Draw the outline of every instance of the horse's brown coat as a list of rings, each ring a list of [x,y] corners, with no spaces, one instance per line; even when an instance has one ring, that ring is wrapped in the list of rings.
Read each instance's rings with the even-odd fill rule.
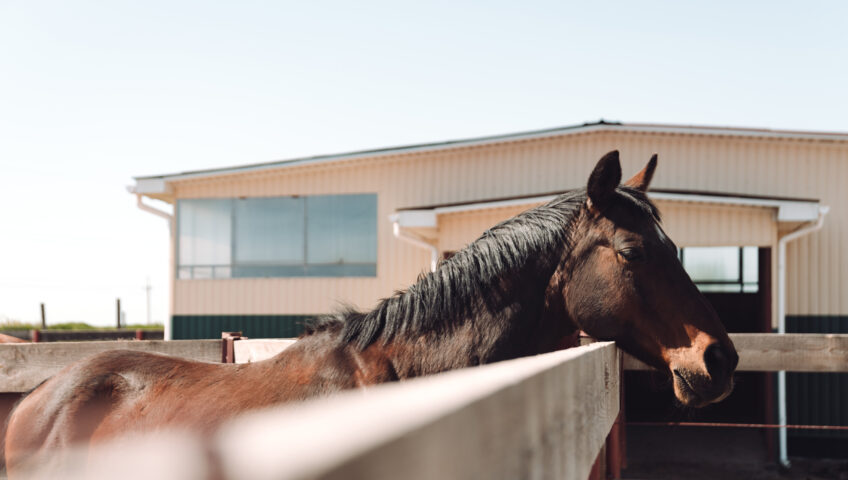
[[[624,186],[619,186],[621,175],[617,152],[612,152],[599,161],[584,192],[573,192],[497,226],[408,289],[382,302],[371,313],[347,312],[320,320],[296,343],[272,359],[245,365],[206,364],[149,353],[122,351],[101,353],[66,368],[33,391],[13,413],[7,430],[5,455],[10,475],[14,475],[29,462],[60,461],[65,448],[74,443],[97,443],[125,432],[180,426],[209,432],[224,420],[246,410],[470,366],[550,351],[562,344],[579,328],[598,338],[616,340],[624,350],[674,376],[676,396],[685,404],[700,406],[728,395],[737,358],[720,320],[675,259],[675,247],[662,232],[656,210],[644,196],[656,165],[656,157]]]

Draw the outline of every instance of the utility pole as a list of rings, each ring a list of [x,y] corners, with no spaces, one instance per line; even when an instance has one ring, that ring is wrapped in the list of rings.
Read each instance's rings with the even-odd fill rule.
[[[147,277],[147,281],[145,289],[146,293],[147,307],[147,325],[151,325],[151,288],[150,279],[151,278]]]
[[[46,321],[45,304],[41,302],[40,306],[41,312],[41,325],[42,329],[46,329]]]
[[[116,320],[117,328],[120,329],[121,327],[121,303],[120,298],[116,298],[116,308],[117,306],[116,313]]]

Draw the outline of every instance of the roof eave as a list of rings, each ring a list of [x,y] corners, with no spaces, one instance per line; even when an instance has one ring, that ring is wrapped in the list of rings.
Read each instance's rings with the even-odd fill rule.
[[[741,206],[764,208],[776,209],[775,222],[807,222],[817,220],[821,211],[827,207],[821,205],[819,201],[763,198],[717,194],[706,195],[701,193],[672,193],[657,192],[648,194],[651,199],[657,201],[666,201],[701,204]],[[554,199],[558,195],[542,195],[504,200],[486,201],[453,205],[446,205],[428,208],[415,208],[398,211],[396,215],[402,225],[423,226],[435,226],[436,217],[440,215],[518,206],[526,205],[530,206],[545,203]],[[427,220],[422,223],[422,218]]]
[[[802,132],[724,127],[679,126],[652,124],[628,124],[599,122],[534,131],[431,143],[308,157],[263,163],[162,175],[134,177],[137,182],[152,180],[174,181],[228,175],[273,169],[286,168],[338,161],[347,161],[365,158],[371,158],[470,147],[567,135],[573,135],[599,131],[698,135],[810,140],[848,142],[848,134],[819,132]]]

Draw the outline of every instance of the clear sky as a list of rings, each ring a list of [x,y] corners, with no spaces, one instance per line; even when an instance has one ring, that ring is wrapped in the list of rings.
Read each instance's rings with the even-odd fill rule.
[[[103,325],[114,323],[115,297],[121,297],[130,322],[146,321],[144,283],[151,278],[154,322],[167,317],[168,239],[166,221],[137,209],[126,189],[134,176],[268,161],[301,156],[536,129],[599,120],[848,131],[848,2],[678,2],[504,2],[158,1],[74,1],[0,0],[0,320],[39,321],[39,303],[46,302],[48,322],[81,321]]]

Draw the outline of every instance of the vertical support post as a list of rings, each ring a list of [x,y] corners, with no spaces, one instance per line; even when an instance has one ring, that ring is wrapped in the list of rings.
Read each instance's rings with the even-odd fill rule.
[[[119,330],[121,327],[121,303],[120,298],[116,298],[116,325]]]
[[[222,363],[235,363],[234,346],[234,342],[241,339],[241,332],[222,332]]]
[[[606,444],[607,452],[606,464],[607,478],[616,480],[621,478],[621,469],[626,465],[625,450],[626,446],[625,437],[625,431],[624,380],[623,355],[619,356],[620,367],[619,371],[620,375],[619,383],[620,387],[619,412],[607,438]]]
[[[46,316],[45,305],[43,302],[40,304],[41,316],[41,327],[42,329],[46,329]]]
[[[601,466],[603,453],[603,447],[602,451],[598,453],[596,459],[591,468],[588,480],[602,480],[601,470]]]
[[[627,442],[626,419],[626,402],[624,374],[624,357],[622,352],[620,367],[621,376],[620,383],[620,421],[621,425],[620,434],[620,469],[627,469]]]
[[[607,453],[607,478],[616,480],[621,478],[621,461],[620,452],[621,440],[620,436],[621,424],[621,413],[619,413],[611,429],[606,441]]]
[[[786,242],[782,238],[778,243],[778,329],[778,334],[785,334],[786,300]],[[777,381],[778,397],[777,401],[778,415],[778,423],[781,425],[787,425],[786,382],[786,372],[782,370],[777,372]],[[783,467],[787,468],[791,465],[788,458],[787,435],[787,428],[781,427],[778,431],[779,450],[778,455],[779,462]]]

